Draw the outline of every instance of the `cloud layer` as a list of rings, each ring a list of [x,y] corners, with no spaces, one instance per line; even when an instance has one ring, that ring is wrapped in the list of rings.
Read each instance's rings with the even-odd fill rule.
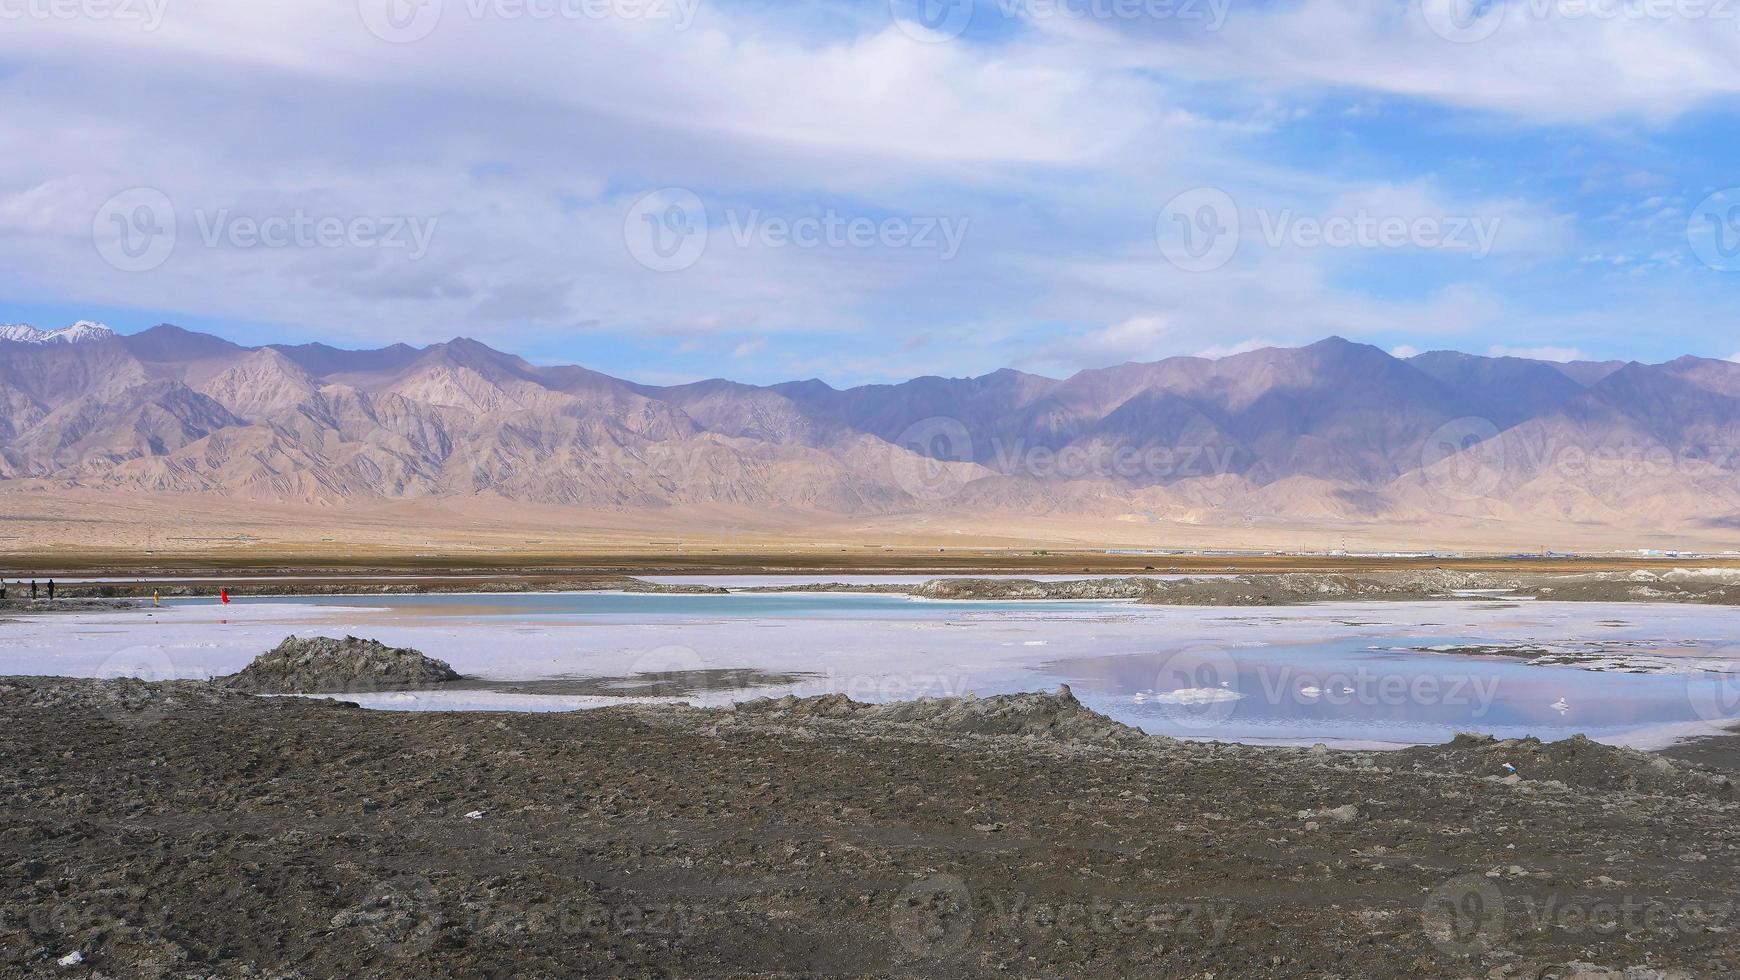
[[[465,335],[655,381],[707,375],[727,361],[750,381],[817,375],[840,383],[1018,365],[1048,371],[1340,334],[1392,346],[1543,347],[1623,357],[1731,350],[1734,273],[1721,268],[1725,186],[1740,32],[1697,17],[1574,17],[1549,4],[1503,3],[1463,16],[1443,0],[1391,5],[1322,0],[1256,5],[978,0],[968,19],[917,24],[878,1],[782,6],[717,0],[314,0],[296,5],[86,0],[2,25],[0,47],[0,300],[41,317],[97,313],[138,327],[162,319],[355,345]]]

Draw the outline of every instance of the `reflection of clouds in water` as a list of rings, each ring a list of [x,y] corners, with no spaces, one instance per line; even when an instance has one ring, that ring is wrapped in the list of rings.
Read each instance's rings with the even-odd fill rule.
[[[1084,702],[1121,720],[1165,732],[1169,713],[1216,714],[1214,704],[1233,706],[1215,727],[1187,732],[1190,737],[1340,742],[1445,741],[1459,729],[1565,737],[1581,730],[1606,739],[1693,718],[1683,679],[1529,665],[1524,660],[1370,651],[1365,647],[1526,643],[1545,636],[1566,644],[1619,643],[1607,651],[1670,658],[1703,650],[1740,630],[1732,609],[1680,605],[1530,604],[1491,615],[1477,603],[1348,603],[1252,610],[1099,603],[955,603],[870,595],[637,596],[593,594],[314,597],[271,601],[245,597],[224,611],[211,604],[179,603],[150,616],[135,612],[80,613],[0,624],[0,674],[94,675],[106,655],[142,642],[172,652],[197,650],[202,673],[231,673],[291,633],[366,636],[440,657],[468,675],[515,681],[567,676],[622,676],[645,651],[673,643],[692,648],[711,666],[820,675],[802,693],[832,691],[993,694],[1049,688],[1068,680]],[[1233,655],[1239,676],[1157,685],[1156,659],[1205,644]],[[1243,697],[1193,706],[1135,699],[1134,695],[1221,687]],[[1430,679],[1441,685],[1426,698],[1385,699],[1377,685],[1386,677]],[[563,701],[520,695],[511,707],[567,709]],[[1477,714],[1473,683],[1495,687],[1491,709]],[[1460,675],[1463,694],[1445,689]]]
[[[1150,681],[1165,655],[1157,653],[1083,657],[1049,664],[1051,675],[1070,684],[1084,704],[1126,723],[1178,737],[1247,741],[1414,744],[1447,741],[1460,731],[1488,732],[1504,737],[1536,736],[1553,741],[1581,733],[1610,740],[1651,740],[1659,730],[1699,720],[1682,682],[1672,675],[1604,673],[1534,665],[1518,658],[1474,658],[1373,647],[1368,637],[1321,643],[1240,649],[1235,679],[1219,691],[1188,684],[1157,690]],[[1210,717],[1175,715],[1178,705],[1200,705],[1237,698],[1235,705]]]

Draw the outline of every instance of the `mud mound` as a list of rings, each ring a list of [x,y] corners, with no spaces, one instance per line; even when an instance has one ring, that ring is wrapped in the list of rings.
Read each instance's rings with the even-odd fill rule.
[[[341,640],[325,637],[298,638],[292,634],[271,651],[257,658],[239,673],[213,679],[214,686],[262,694],[335,693],[411,690],[462,679],[448,664],[410,649],[389,647],[377,641],[348,636]]]
[[[1740,585],[1724,574],[1692,574],[1696,572],[1725,572],[1729,570],[1687,570],[1656,572],[1642,570],[1625,573],[1600,572],[1577,575],[1553,576],[1530,584],[1519,594],[1560,601],[1659,601],[1731,605],[1740,604]]]
[[[1386,583],[1397,591],[1411,591],[1427,594],[1439,594],[1463,590],[1484,590],[1517,589],[1525,583],[1518,575],[1436,568],[1376,574],[1369,577],[1375,582]]]
[[[1500,740],[1486,735],[1462,734],[1448,744],[1403,750],[1395,756],[1442,771],[1465,773],[1472,777],[1517,782],[1559,782],[1568,787],[1591,790],[1681,794],[1690,792],[1725,795],[1733,794],[1733,783],[1726,777],[1645,752],[1600,744],[1580,735],[1562,741],[1547,743],[1534,738]]]
[[[913,590],[913,595],[942,599],[1115,599],[1144,597],[1152,591],[1153,581],[1135,576],[1123,578],[1088,578],[1080,580],[1045,582],[1025,579],[952,578],[931,580]]]
[[[1322,601],[1412,601],[1456,598],[1458,590],[1483,589],[1515,589],[1521,581],[1513,577],[1432,569],[1397,573],[1357,575],[1298,572],[1242,575],[1220,578],[1192,578],[1155,582],[1145,601],[1156,604],[1253,606],[1284,605]]]
[[[1066,684],[1056,693],[1031,693],[980,698],[975,697],[930,699],[882,704],[864,704],[836,694],[807,698],[758,699],[738,705],[737,714],[755,719],[784,722],[801,722],[815,719],[919,727],[931,732],[1041,739],[1050,741],[1099,745],[1152,744],[1153,738],[1139,730],[1114,721],[1080,704]]]

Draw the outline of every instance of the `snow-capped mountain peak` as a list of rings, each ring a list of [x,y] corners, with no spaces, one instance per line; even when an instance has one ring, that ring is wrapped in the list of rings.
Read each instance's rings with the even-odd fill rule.
[[[80,320],[70,326],[49,332],[45,342],[61,342],[74,343],[113,337],[115,333],[108,325],[86,320]]]
[[[115,332],[107,325],[85,320],[81,320],[67,327],[46,331],[27,324],[0,324],[0,340],[31,344],[80,343],[104,339],[115,336]]]

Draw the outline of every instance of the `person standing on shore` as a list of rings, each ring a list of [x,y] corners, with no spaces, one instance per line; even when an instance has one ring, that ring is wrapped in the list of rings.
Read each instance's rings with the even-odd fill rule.
[[[54,601],[55,585],[53,578],[47,581],[47,597],[50,602]]]
[[[226,605],[230,604],[230,596],[227,587],[220,589],[220,597],[222,605]]]
[[[38,596],[37,584],[35,580],[31,580],[30,585],[31,595],[31,599],[35,600]]]
[[[160,595],[158,589],[153,589],[153,603],[154,607],[160,607]]]

